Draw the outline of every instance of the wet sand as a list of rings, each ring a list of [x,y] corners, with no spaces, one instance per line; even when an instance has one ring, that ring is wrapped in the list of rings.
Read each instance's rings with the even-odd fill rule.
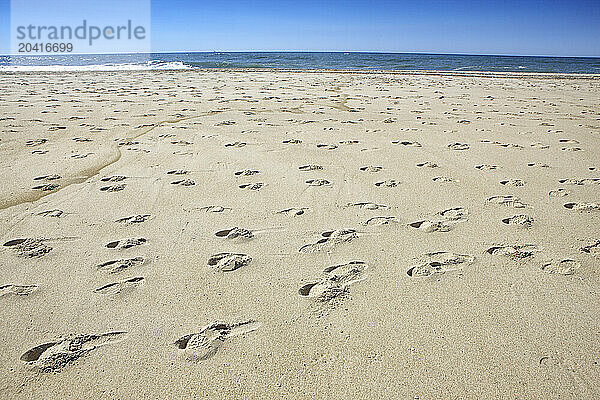
[[[600,396],[600,296],[600,77],[514,74],[356,73],[270,71],[158,71],[140,72],[0,74],[0,398],[290,398],[513,398],[592,399]]]

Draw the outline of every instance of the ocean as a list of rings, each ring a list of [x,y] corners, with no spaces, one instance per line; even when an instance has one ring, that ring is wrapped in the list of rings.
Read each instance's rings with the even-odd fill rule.
[[[584,57],[499,56],[495,55],[462,55],[399,53],[331,52],[194,52],[187,53],[112,54],[92,55],[49,55],[27,56],[0,56],[0,71],[85,71],[150,70],[218,69],[298,69],[315,70],[320,69],[343,70],[418,70],[509,72],[580,74],[600,74],[600,58]]]

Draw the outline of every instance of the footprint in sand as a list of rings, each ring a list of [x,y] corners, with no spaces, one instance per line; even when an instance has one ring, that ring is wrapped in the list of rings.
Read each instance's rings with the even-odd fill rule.
[[[487,249],[486,252],[492,255],[496,255],[505,256],[517,260],[521,260],[528,259],[538,253],[539,249],[536,245],[532,244],[523,244],[525,245],[499,246],[494,246]]]
[[[585,246],[580,249],[581,251],[589,254],[600,255],[600,240],[597,240],[596,242],[590,245],[586,246]]]
[[[234,227],[233,228],[219,231],[215,233],[215,236],[222,238],[229,239],[250,239],[254,237],[254,234],[249,230],[244,228]]]
[[[466,150],[470,149],[470,145],[465,143],[456,142],[454,143],[448,144],[447,147],[448,148],[452,150]]]
[[[564,206],[565,208],[573,210],[586,212],[595,211],[600,211],[600,204],[591,202],[573,202],[569,203],[565,203]]]
[[[517,144],[498,142],[499,141],[495,141],[491,143],[493,144],[504,148],[514,148],[521,149],[524,147],[522,146]]]
[[[105,182],[119,182],[124,180],[128,178],[126,176],[118,175],[113,175],[115,176],[104,177],[100,179],[100,181]]]
[[[499,195],[497,196],[492,196],[485,201],[490,204],[497,204],[515,208],[525,208],[529,206],[524,203],[518,198],[512,195]]]
[[[285,139],[287,140],[283,140],[282,143],[287,144],[301,144],[302,142],[302,140],[298,139]]]
[[[122,292],[127,291],[136,287],[142,284],[145,278],[141,277],[134,277],[128,279],[117,282],[111,283],[98,288],[94,290],[94,292],[105,295],[111,295],[118,294]]]
[[[32,293],[38,289],[38,285],[19,285],[9,284],[7,285],[0,285],[0,297],[7,295],[12,295],[23,296],[28,295]]]
[[[548,149],[550,146],[546,144],[539,142],[535,142],[530,145],[530,146],[534,148],[543,149]]]
[[[136,145],[141,143],[137,141],[122,141],[118,143],[118,146],[131,146]]]
[[[129,225],[132,224],[140,223],[144,222],[149,219],[150,215],[151,214],[137,214],[139,215],[135,215],[122,218],[116,220],[115,222]]]
[[[250,176],[258,174],[259,172],[258,170],[244,169],[246,170],[242,170],[234,172],[234,175],[237,176]]]
[[[442,251],[440,252],[436,252],[428,253],[423,256],[424,261],[417,265],[412,267],[407,271],[407,275],[414,278],[439,276],[449,272],[462,271],[465,267],[470,265],[475,261],[475,257],[469,255],[465,255]]]
[[[261,323],[251,320],[238,323],[226,323],[218,322],[205,326],[199,333],[189,334],[182,337],[174,343],[185,355],[188,359],[196,361],[202,361],[213,357],[226,341],[234,337],[243,335],[256,330],[261,326]]]
[[[209,258],[207,262],[208,266],[213,267],[223,272],[230,272],[245,266],[249,265],[252,260],[252,258],[244,254],[232,253],[224,252],[213,255]]]
[[[177,169],[179,170],[172,170],[167,172],[168,175],[184,175],[189,174],[190,171],[181,169]]]
[[[282,210],[277,212],[277,214],[283,214],[291,216],[299,216],[304,214],[306,209],[307,210],[310,208],[304,207],[302,208],[290,208]]]
[[[413,141],[392,141],[391,143],[395,145],[400,145],[408,147],[422,147],[422,146],[419,142]]]
[[[569,195],[570,192],[567,190],[563,188],[560,188],[555,190],[549,191],[548,195],[551,197],[563,197]]]
[[[317,144],[316,147],[319,148],[327,150],[334,150],[338,148],[338,146],[334,144],[326,144],[320,143],[322,144]]]
[[[528,163],[527,166],[530,167],[545,168],[549,168],[551,167],[547,164],[543,163],[539,163],[535,162],[537,163]]]
[[[61,186],[58,184],[47,184],[43,185],[38,185],[34,187],[32,187],[33,190],[48,191],[53,191],[59,188]]]
[[[25,146],[29,147],[33,147],[38,146],[44,144],[48,142],[48,139],[42,138],[38,139],[27,140],[25,143]]]
[[[179,180],[171,182],[172,185],[186,186],[194,186],[196,182],[191,179],[182,179],[184,180]]]
[[[358,235],[356,231],[352,229],[344,229],[340,230],[326,231],[321,234],[322,238],[313,243],[307,244],[303,246],[299,249],[299,252],[304,253],[312,253],[325,250],[330,251],[342,243],[350,242],[358,237]]]
[[[570,139],[559,139],[559,143],[570,144],[578,144],[580,143],[576,140]]]
[[[458,223],[466,221],[468,218],[468,212],[465,208],[459,207],[455,207],[444,210],[433,215],[431,219],[418,221],[408,224],[410,227],[418,229],[427,233],[438,232],[447,232],[453,229]]]
[[[375,183],[374,185],[378,187],[384,187],[391,188],[398,187],[401,183],[401,182],[391,179],[390,180],[380,181]]]
[[[117,331],[100,334],[71,335],[65,338],[36,346],[21,355],[20,360],[25,362],[35,369],[41,372],[59,372],[68,365],[73,363],[80,358],[105,345],[116,343],[126,338],[126,332]]]
[[[529,228],[533,225],[534,221],[534,218],[530,216],[523,214],[518,214],[520,215],[515,215],[507,218],[501,219],[504,224],[510,225],[521,226],[519,227]]]
[[[52,247],[44,244],[42,239],[28,238],[22,238],[18,239],[14,239],[7,242],[2,245],[11,248],[18,256],[30,258],[38,258],[48,253],[52,250]]]
[[[264,187],[264,183],[260,182],[255,182],[257,183],[253,183],[243,184],[238,186],[240,189],[247,190],[257,191]]]
[[[304,165],[299,167],[298,169],[301,171],[308,171],[323,170],[323,166],[314,164],[307,164],[309,165]]]
[[[52,217],[56,218],[60,217],[65,213],[61,210],[57,209],[52,209],[54,210],[46,210],[38,213],[35,215],[47,217]]]
[[[230,147],[239,148],[243,147],[247,145],[247,143],[243,142],[236,141],[234,142],[225,144],[225,147]]]
[[[543,264],[541,268],[545,272],[550,274],[565,275],[571,275],[575,273],[582,265],[577,261],[572,259],[564,259],[559,261],[551,261]]]
[[[363,224],[367,226],[380,226],[384,225],[395,224],[399,222],[396,216],[377,216],[376,217],[372,217],[367,220]]]
[[[132,267],[142,265],[145,261],[143,257],[133,257],[135,258],[113,260],[97,265],[96,268],[98,270],[107,272],[111,274],[118,273]]]
[[[105,247],[112,249],[128,249],[137,246],[141,245],[147,242],[147,239],[143,238],[130,238],[126,239],[108,242]]]
[[[378,204],[370,202],[360,202],[358,203],[349,203],[348,202],[347,207],[355,207],[360,209],[371,210],[385,209],[390,208],[387,206],[382,204]]]
[[[442,183],[457,183],[460,182],[456,179],[451,177],[445,176],[437,176],[433,178],[432,177],[432,181]]]
[[[224,207],[216,205],[209,205],[211,206],[207,206],[198,208],[198,210],[207,212],[216,213],[222,213],[222,212],[231,210],[231,208]]]
[[[90,155],[92,155],[95,153],[87,153],[83,154],[75,154],[71,155],[71,158],[77,159],[81,159],[86,158]]]
[[[468,210],[462,207],[455,207],[453,208],[449,208],[439,212],[435,215],[447,220],[452,221],[463,221],[467,219],[468,215]]]
[[[428,162],[424,162],[416,164],[416,166],[422,168],[422,167],[431,168],[438,168],[439,166],[438,164],[433,162],[427,161]]]
[[[581,186],[586,185],[590,185],[594,184],[599,185],[600,183],[600,178],[585,178],[583,179],[563,179],[559,180],[559,183],[564,184],[568,184]]]
[[[364,166],[359,168],[360,171],[367,172],[375,173],[379,172],[383,170],[383,167],[379,166]]]
[[[331,184],[331,182],[325,179],[309,179],[311,180],[306,180],[305,183],[310,186],[330,186]]]
[[[331,266],[324,269],[322,277],[316,281],[303,285],[298,291],[300,296],[309,298],[313,301],[313,305],[317,314],[322,314],[335,308],[345,299],[349,296],[349,286],[366,279],[365,272],[368,268],[367,264],[361,261],[351,261],[347,263]]]
[[[483,165],[478,165],[474,167],[477,169],[483,171],[489,171],[498,169],[498,166],[489,164],[481,164]]]
[[[527,183],[526,182],[520,179],[509,179],[511,180],[506,180],[500,181],[500,184],[507,186],[518,187],[523,186]]]
[[[126,184],[115,184],[117,185],[113,185],[105,186],[100,188],[100,191],[109,192],[116,192],[124,190],[124,189],[126,186]]]
[[[42,180],[47,181],[57,180],[62,178],[62,176],[55,174],[51,174],[53,175],[49,175],[39,176],[32,179],[36,181]]]

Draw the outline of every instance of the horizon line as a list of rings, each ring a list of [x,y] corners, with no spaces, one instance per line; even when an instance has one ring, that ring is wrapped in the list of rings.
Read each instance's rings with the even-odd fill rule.
[[[182,50],[159,50],[161,51],[139,52],[121,52],[113,53],[109,52],[93,53],[63,53],[19,54],[0,54],[1,57],[20,56],[51,56],[74,55],[122,55],[145,54],[173,54],[196,53],[349,53],[384,54],[394,54],[435,55],[458,56],[486,56],[509,57],[533,57],[572,58],[600,58],[600,55],[561,55],[517,54],[501,54],[479,53],[459,53],[427,52],[406,52],[390,51],[368,50],[274,50]]]

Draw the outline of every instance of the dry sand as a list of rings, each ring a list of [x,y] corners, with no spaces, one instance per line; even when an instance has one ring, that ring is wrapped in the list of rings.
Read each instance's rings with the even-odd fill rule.
[[[596,77],[445,75],[196,71],[0,75],[0,338],[0,399],[35,399],[343,398],[350,399],[518,398],[589,399],[600,397],[600,263],[600,80]]]

